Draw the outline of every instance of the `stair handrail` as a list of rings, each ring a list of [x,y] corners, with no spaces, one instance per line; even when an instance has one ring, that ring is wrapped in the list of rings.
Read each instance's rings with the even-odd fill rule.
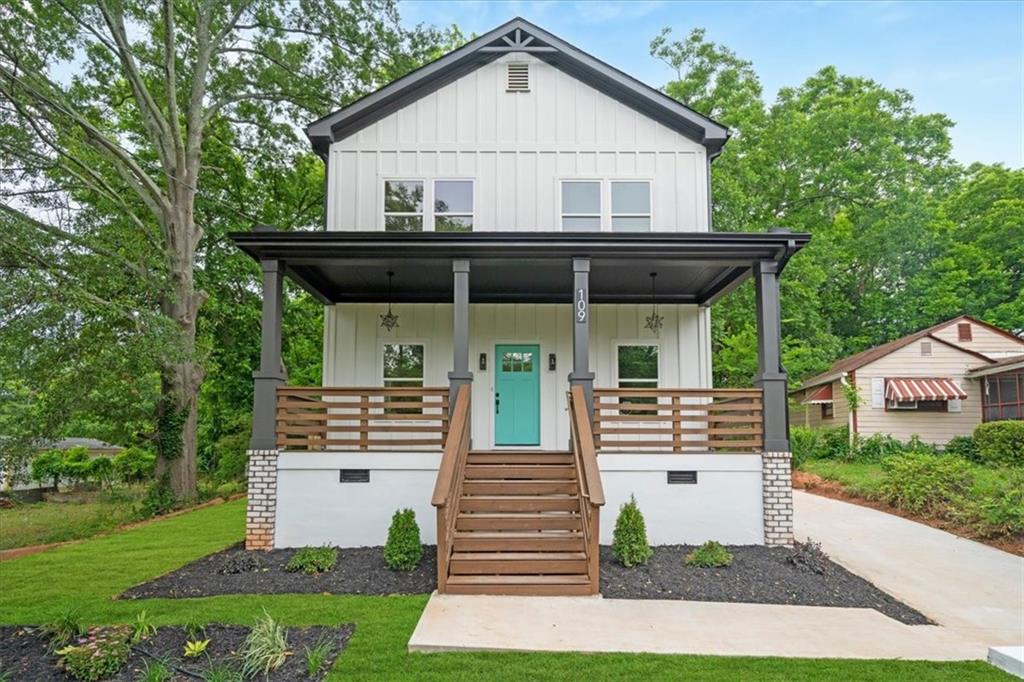
[[[448,436],[446,440],[431,502],[436,509],[438,592],[444,592],[447,584],[448,568],[458,511],[457,501],[461,495],[462,484],[470,445],[470,411],[471,389],[469,384],[459,387],[454,406],[451,411]]]
[[[595,594],[599,592],[599,559],[600,509],[605,503],[604,493],[597,462],[591,422],[582,387],[572,386],[568,396],[573,459],[580,488],[580,518],[588,569],[588,579],[591,592]]]

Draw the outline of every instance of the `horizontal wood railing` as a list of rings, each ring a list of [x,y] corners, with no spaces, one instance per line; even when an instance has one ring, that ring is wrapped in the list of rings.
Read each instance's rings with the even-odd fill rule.
[[[344,449],[359,450],[409,448],[443,448],[448,432],[448,387],[366,388],[299,387],[281,387],[277,393],[276,433],[278,448],[313,451]]]
[[[437,578],[438,592],[446,593],[449,561],[451,557],[458,511],[458,502],[462,495],[462,489],[466,464],[470,447],[470,420],[471,386],[467,384],[462,386],[458,391],[452,414],[450,436],[445,445],[431,502],[436,509],[437,559]]]
[[[763,448],[763,405],[761,389],[686,389],[638,388],[634,389],[594,389],[594,433],[598,451],[628,451],[633,450],[682,452],[699,450],[736,452],[759,451]]]
[[[582,532],[587,556],[588,575],[591,592],[597,595],[600,586],[599,565],[600,507],[605,504],[604,492],[596,456],[596,450],[590,421],[588,417],[585,397],[582,386],[573,386],[569,392],[568,400],[570,419],[571,443],[573,458],[580,490],[580,511]]]

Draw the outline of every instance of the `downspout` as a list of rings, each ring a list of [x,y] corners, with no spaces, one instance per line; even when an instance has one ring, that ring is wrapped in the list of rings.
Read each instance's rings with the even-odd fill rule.
[[[711,175],[711,167],[712,161],[722,153],[724,147],[720,147],[712,152],[709,151],[706,155],[706,183],[707,205],[707,220],[708,232],[714,231],[712,222],[713,211]]]

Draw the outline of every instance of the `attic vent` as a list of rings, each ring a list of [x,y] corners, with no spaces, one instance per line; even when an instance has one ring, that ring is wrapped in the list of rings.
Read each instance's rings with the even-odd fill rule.
[[[932,356],[932,346],[931,342],[923,341],[920,346],[921,356]]]
[[[667,484],[697,484],[697,471],[667,471]]]
[[[529,73],[529,64],[520,62],[507,63],[507,92],[530,92]]]
[[[369,483],[370,479],[370,472],[366,469],[340,469],[340,482],[345,483]]]

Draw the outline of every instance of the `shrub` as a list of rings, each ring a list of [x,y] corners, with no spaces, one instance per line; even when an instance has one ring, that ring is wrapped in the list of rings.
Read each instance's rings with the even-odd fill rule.
[[[241,649],[242,667],[242,673],[244,677],[249,678],[260,676],[265,676],[282,665],[291,653],[288,648],[286,634],[284,628],[279,624],[264,610],[264,616],[258,619],[250,631]]]
[[[256,555],[248,553],[236,554],[232,555],[222,563],[217,572],[220,574],[237,574],[259,570],[263,567],[262,561]]]
[[[980,461],[985,464],[996,465],[1024,466],[1024,421],[1016,420],[1008,420],[982,423],[974,430],[974,440],[977,446]]]
[[[169,475],[165,474],[149,485],[141,504],[139,515],[146,518],[163,514],[171,511],[175,508],[177,501],[171,489]]]
[[[231,481],[220,484],[216,489],[216,496],[225,499],[245,491],[245,488],[244,484],[238,481]]]
[[[956,456],[975,462],[979,461],[979,455],[977,446],[974,440],[971,436],[955,436],[948,441],[943,449],[943,454],[947,455]]]
[[[963,499],[973,483],[973,474],[967,461],[957,457],[938,457],[918,452],[909,452],[902,455],[889,457],[882,461],[883,477],[880,486],[880,496],[887,502],[897,507],[913,512],[949,516],[954,506]]]
[[[80,484],[89,479],[92,464],[87,447],[82,446],[78,446],[66,449],[63,454],[61,469],[62,476],[66,478],[71,479],[73,483]]]
[[[936,445],[922,440],[919,435],[913,434],[904,446],[904,452],[932,455],[937,455],[941,452]]]
[[[306,547],[301,549],[290,558],[285,567],[287,572],[302,572],[308,574],[316,574],[325,572],[334,568],[337,560],[337,551],[334,547]]]
[[[797,426],[790,429],[790,438],[793,467],[800,468],[806,461],[820,459],[822,451],[822,439],[819,430],[801,426]]]
[[[183,652],[183,657],[188,658],[194,658],[198,657],[204,653],[208,647],[211,641],[210,639],[204,639],[200,640],[190,640],[186,642]]]
[[[313,647],[304,647],[307,674],[311,679],[315,679],[324,668],[328,660],[335,652],[335,646],[329,641],[321,637]]]
[[[904,450],[904,445],[897,439],[887,434],[875,434],[867,438],[863,439],[858,438],[855,443],[855,451],[852,458],[858,461],[867,462],[879,462],[886,457],[901,454]]]
[[[420,530],[415,518],[415,512],[411,509],[403,509],[395,512],[392,518],[383,552],[386,565],[391,569],[409,571],[414,570],[420,563],[423,553],[423,548],[420,537]]]
[[[156,458],[154,454],[137,446],[133,446],[122,451],[113,458],[113,467],[118,480],[126,484],[139,483],[151,479],[154,473]]]
[[[831,562],[828,556],[821,548],[820,544],[808,538],[807,543],[796,543],[794,550],[787,558],[788,563],[802,570],[821,575],[827,572],[831,566]]]
[[[1014,469],[999,478],[995,489],[987,491],[978,499],[971,500],[966,511],[968,518],[964,519],[970,525],[983,537],[991,537],[1024,533],[1024,470]]]
[[[685,558],[686,565],[705,568],[724,567],[730,566],[733,560],[733,555],[726,547],[715,541],[707,541],[702,545],[689,553]]]
[[[129,639],[130,644],[136,644],[143,640],[148,638],[156,633],[156,627],[147,613],[146,610],[142,610],[136,615],[135,619],[131,625],[131,633]]]
[[[46,482],[52,482],[52,487],[57,488],[61,477],[63,473],[63,453],[58,450],[49,450],[38,455],[32,460],[31,467],[31,475],[33,479],[41,483]]]
[[[248,459],[247,453],[249,436],[249,430],[246,429],[237,433],[227,435],[218,439],[213,447],[216,459],[215,480],[222,483],[232,481],[244,481]]]
[[[114,468],[111,458],[104,456],[93,458],[90,462],[88,474],[89,479],[101,486],[109,486],[114,478]]]
[[[822,458],[846,460],[852,459],[852,454],[850,444],[850,434],[848,425],[839,427],[831,428],[821,430],[822,440]]]
[[[638,565],[645,565],[654,552],[649,545],[647,539],[645,522],[636,502],[635,497],[631,495],[629,502],[622,504],[614,527],[612,549],[615,556],[625,567],[632,567]]]
[[[66,607],[57,618],[45,625],[42,629],[43,633],[49,638],[49,648],[53,650],[61,647],[77,639],[86,632],[80,620],[80,612],[78,607]]]
[[[127,660],[130,650],[128,641],[131,629],[126,626],[91,628],[85,636],[78,638],[76,643],[65,647],[57,651],[58,665],[74,678],[86,682],[97,682],[112,676],[118,672]]]

